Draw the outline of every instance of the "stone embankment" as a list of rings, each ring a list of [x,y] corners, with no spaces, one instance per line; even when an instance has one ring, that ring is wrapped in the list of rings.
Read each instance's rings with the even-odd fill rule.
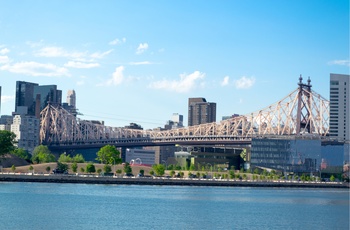
[[[146,177],[135,178],[127,177],[111,177],[103,176],[81,175],[78,176],[74,175],[64,175],[42,174],[9,174],[0,174],[0,182],[31,182],[54,183],[74,183],[97,184],[112,184],[135,185],[165,185],[188,186],[208,186],[249,187],[284,187],[307,188],[345,188],[349,189],[349,183],[333,182],[319,182],[275,181],[249,181],[231,180],[209,179],[198,179],[162,178],[154,177],[156,178]]]

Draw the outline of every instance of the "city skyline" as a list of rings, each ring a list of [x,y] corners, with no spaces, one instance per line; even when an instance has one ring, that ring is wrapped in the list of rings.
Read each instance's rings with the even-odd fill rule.
[[[56,85],[66,95],[68,90],[76,90],[76,106],[86,120],[104,120],[106,125],[122,127],[132,122],[139,124],[145,129],[163,126],[173,113],[183,114],[186,125],[188,116],[188,97],[202,97],[217,104],[217,122],[224,116],[249,113],[263,108],[281,99],[297,87],[298,78],[301,73],[305,81],[310,75],[312,89],[329,99],[329,73],[349,74],[349,2],[290,1],[209,1],[204,4],[199,1],[146,1],[114,1],[96,2],[43,1],[29,2],[24,1],[19,4],[3,2],[0,11],[0,83],[2,87],[1,104],[1,115],[10,115],[15,109],[15,93],[16,81],[36,82],[40,85]]]

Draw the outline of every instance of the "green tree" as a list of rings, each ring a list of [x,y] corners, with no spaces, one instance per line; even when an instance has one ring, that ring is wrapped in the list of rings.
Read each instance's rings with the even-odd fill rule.
[[[103,168],[104,173],[110,173],[112,170],[110,165],[106,164],[105,164]]]
[[[132,173],[132,169],[129,163],[126,162],[124,166],[124,173],[128,174]]]
[[[89,173],[95,173],[96,171],[95,167],[93,163],[88,163],[86,166],[86,172]]]
[[[85,170],[82,166],[82,168],[80,168],[80,170],[83,174],[85,171]]]
[[[144,176],[144,170],[142,169],[140,169],[139,173],[143,176]]]
[[[56,161],[55,157],[50,151],[47,146],[41,145],[38,146],[33,149],[32,162],[39,163],[45,163],[54,162]]]
[[[66,153],[62,153],[59,158],[58,161],[59,162],[63,163],[67,163],[72,162],[72,159],[69,154],[68,156]]]
[[[11,167],[11,171],[14,172],[15,172],[16,168],[15,165],[12,165]]]
[[[12,153],[14,155],[27,161],[30,161],[31,156],[30,155],[25,149],[21,148],[17,148],[13,150]]]
[[[30,165],[29,170],[29,171],[33,171],[33,169],[34,169],[32,165]]]
[[[51,169],[51,167],[49,166],[46,167],[46,172],[49,173]]]
[[[191,164],[189,168],[189,170],[194,171],[195,169],[195,165],[193,164]]]
[[[120,157],[120,153],[116,148],[116,147],[111,145],[107,145],[103,147],[97,152],[97,156],[96,160],[100,161],[103,164],[120,164],[122,161]]]
[[[59,170],[63,171],[64,172],[68,172],[69,167],[68,164],[59,162],[57,162],[57,164],[56,168]]]
[[[333,182],[335,181],[335,176],[333,175],[330,176],[330,181]]]
[[[85,160],[82,154],[77,154],[73,157],[72,161],[73,159],[73,162],[78,163],[85,163]]]
[[[154,171],[152,170],[149,172],[152,177],[154,175]]]
[[[155,164],[157,165],[153,165],[152,168],[155,172],[157,176],[160,176],[164,175],[165,171],[165,166],[162,164]]]
[[[259,174],[259,172],[258,168],[255,168],[254,170],[254,174]]]
[[[244,150],[240,153],[240,156],[243,160],[245,163],[247,159],[246,158],[247,156],[246,149],[242,149]]]
[[[170,171],[170,176],[173,177],[174,177],[175,173],[175,171],[173,170]]]
[[[5,130],[0,130],[0,156],[5,154],[9,153],[15,149],[14,145],[15,143],[15,139],[16,135],[12,132]]]
[[[182,172],[179,172],[181,178],[185,177],[184,176],[184,172],[180,171]]]
[[[121,174],[122,172],[122,170],[121,169],[117,169],[116,172],[116,174]]]
[[[71,166],[73,173],[77,173],[78,166],[76,162],[74,162]]]
[[[101,174],[102,170],[101,168],[98,168],[97,171],[98,174]]]

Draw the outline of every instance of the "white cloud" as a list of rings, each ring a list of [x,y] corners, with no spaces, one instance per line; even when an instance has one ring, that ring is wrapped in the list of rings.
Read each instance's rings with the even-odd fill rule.
[[[109,41],[109,45],[117,45],[123,43],[127,42],[126,41],[126,38],[125,37],[120,40],[118,38],[110,42]]]
[[[171,80],[165,80],[153,82],[149,85],[150,88],[157,89],[163,89],[171,91],[173,91],[181,93],[188,92],[196,87],[201,84],[200,80],[204,78],[205,74],[198,71],[196,71],[188,75],[184,74],[180,74],[180,80],[175,80],[169,81]]]
[[[108,79],[106,82],[96,85],[99,86],[115,86],[119,85],[124,81],[124,77],[123,73],[124,69],[124,66],[120,66],[116,68],[112,75],[112,78]]]
[[[235,87],[238,89],[247,89],[251,87],[255,84],[255,78],[253,77],[249,77],[251,78],[247,77],[244,76],[239,79],[234,81]]]
[[[15,73],[33,76],[49,76],[47,77],[54,76],[69,76],[69,73],[67,69],[62,67],[59,67],[53,64],[46,64],[35,62],[21,62],[11,65],[5,65],[1,67],[0,66],[0,70],[5,70],[10,72]]]
[[[9,56],[0,56],[0,64],[4,64],[5,62],[5,64],[9,62],[11,60],[7,57]]]
[[[4,48],[0,50],[0,54],[3,55],[4,55],[10,52],[10,50],[6,48]]]
[[[109,50],[105,52],[101,53],[102,52],[96,52],[90,55],[90,57],[100,59],[106,56],[112,52],[114,50],[112,49],[110,50]]]
[[[2,95],[1,98],[1,102],[4,103],[10,102],[14,101],[15,97],[16,96],[12,96]]]
[[[153,63],[148,61],[144,61],[142,62],[129,62],[129,65],[150,65],[155,63]]]
[[[225,76],[222,82],[221,81],[221,86],[225,86],[229,84],[229,76]]]
[[[327,63],[330,65],[341,65],[350,66],[350,60],[334,60]]]
[[[93,68],[98,67],[101,65],[98,63],[87,63],[81,62],[71,61],[67,62],[69,63],[64,64],[65,67],[78,68]]]
[[[43,57],[64,57],[76,59],[86,56],[86,53],[82,52],[69,52],[60,47],[50,46],[49,47],[45,47],[40,49],[36,52],[35,53],[36,56]]]
[[[136,54],[140,54],[147,50],[149,46],[148,45],[147,43],[142,43],[144,44],[140,43],[137,49]]]

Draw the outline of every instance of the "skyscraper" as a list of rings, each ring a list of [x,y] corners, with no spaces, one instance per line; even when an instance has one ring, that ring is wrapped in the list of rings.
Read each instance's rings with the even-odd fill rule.
[[[16,91],[15,112],[18,114],[24,114],[35,115],[35,106],[34,91],[34,87],[39,85],[35,83],[26,82],[22,81],[17,81],[16,84]]]
[[[1,114],[1,85],[0,87],[0,116]]]
[[[338,74],[330,74],[330,134],[328,134],[332,137],[336,137],[340,140],[350,141],[350,85],[350,75]]]
[[[67,101],[68,105],[74,107],[72,108],[76,108],[76,95],[74,90],[68,90],[67,94],[67,98],[66,103]]]
[[[188,107],[188,126],[198,125],[201,124],[213,122],[216,122],[216,103],[208,102],[207,102],[205,98],[189,98]]]
[[[16,81],[16,96],[15,113],[20,114],[29,115],[39,117],[41,110],[45,108],[49,102],[53,104],[61,104],[62,98],[62,91],[57,89],[57,85],[46,85],[40,86],[36,83],[33,83],[21,81]]]

